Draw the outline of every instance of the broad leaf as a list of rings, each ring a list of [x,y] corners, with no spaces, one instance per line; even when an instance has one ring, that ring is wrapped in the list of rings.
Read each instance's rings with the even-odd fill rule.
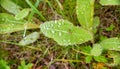
[[[0,34],[2,34],[14,32],[22,30],[24,30],[26,26],[26,29],[30,29],[39,28],[39,26],[35,24],[31,23],[27,23],[27,21],[23,20],[17,20],[14,18],[15,17],[9,14],[4,13],[0,13]]]
[[[94,43],[93,48],[91,51],[91,55],[96,56],[100,56],[102,52],[102,48],[100,44],[95,44]]]
[[[20,12],[20,6],[19,6],[10,0],[0,0],[0,3],[3,8],[9,12],[13,14],[16,14]]]
[[[34,32],[30,34],[23,38],[19,43],[19,45],[25,46],[26,45],[31,44],[29,43],[34,43],[39,37],[39,33],[38,32]]]
[[[76,13],[77,13],[78,21],[80,22],[81,26],[89,30],[91,30],[93,25],[93,21],[94,7],[94,0],[77,0]]]
[[[105,5],[120,5],[120,0],[100,0],[100,4]]]
[[[31,9],[25,8],[27,9],[24,9],[17,14],[15,15],[15,19],[18,20],[22,19],[28,15],[30,10]]]
[[[45,23],[40,25],[41,30],[45,35],[46,36],[54,39],[58,44],[62,45],[66,45],[67,47],[67,45],[80,44],[88,41],[92,39],[92,34],[84,29],[79,27],[75,27],[72,23],[66,20],[61,20],[63,19],[59,20],[51,21],[45,22]]]
[[[116,36],[116,39],[115,37],[113,38],[106,39],[104,40],[100,43],[103,49],[111,50],[120,51],[120,38],[119,40]]]

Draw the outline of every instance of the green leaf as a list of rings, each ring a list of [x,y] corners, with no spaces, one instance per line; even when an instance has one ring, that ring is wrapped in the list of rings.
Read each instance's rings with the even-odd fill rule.
[[[108,63],[109,66],[116,66],[120,64],[120,53],[115,51],[109,51],[108,54],[109,52],[109,57],[113,58],[113,63]]]
[[[29,13],[30,9],[27,8],[22,10],[17,14],[15,15],[15,19],[18,20],[25,18]]]
[[[93,32],[96,33],[97,31],[97,27],[99,26],[100,22],[100,21],[99,17],[95,16],[97,17],[94,17],[93,22]]]
[[[26,28],[26,29],[30,29],[39,28],[39,26],[35,24],[31,23],[27,23],[27,21],[23,20],[17,20],[14,18],[15,17],[11,15],[6,13],[0,13],[0,34],[2,34],[14,32],[18,31],[23,30]]]
[[[61,20],[63,19],[59,20],[51,21],[45,22],[45,23],[40,25],[41,30],[45,35],[46,36],[50,38],[53,38],[58,44],[67,46],[68,45],[80,44],[88,41],[92,39],[92,34],[84,29],[79,27],[75,27],[72,23],[66,20]]]
[[[103,5],[120,5],[120,0],[100,0],[100,4]]]
[[[99,62],[103,62],[104,63],[108,62],[107,58],[103,56],[94,56],[95,61]]]
[[[94,7],[94,0],[77,0],[76,12],[79,23],[80,21],[81,26],[87,29],[87,30],[91,30],[93,25],[93,21]]]
[[[10,0],[0,0],[0,3],[3,8],[9,12],[13,14],[15,14],[19,13],[21,8],[19,7],[21,6],[19,6]]]
[[[120,39],[119,39],[116,37],[112,38],[109,38],[104,40],[100,43],[103,49],[111,50],[120,51]]]
[[[102,48],[100,44],[94,44],[92,50],[91,51],[91,55],[96,56],[100,56],[102,52]]]
[[[23,38],[19,43],[19,45],[25,46],[26,45],[31,44],[29,43],[34,43],[39,37],[39,33],[38,32],[34,32],[30,34]]]
[[[1,59],[0,62],[0,69],[9,69],[11,68],[7,65],[6,61]]]
[[[31,69],[33,65],[32,63],[27,64],[26,66],[25,61],[22,61],[20,66],[18,66],[18,69]]]
[[[112,23],[109,28],[108,26],[106,29],[106,31],[112,31],[115,27]]]
[[[92,56],[87,56],[86,58],[85,56],[85,61],[86,63],[90,63],[92,60]]]
[[[91,50],[92,50],[91,46],[83,46],[85,47],[81,48],[81,51],[85,53],[86,54],[90,54]]]

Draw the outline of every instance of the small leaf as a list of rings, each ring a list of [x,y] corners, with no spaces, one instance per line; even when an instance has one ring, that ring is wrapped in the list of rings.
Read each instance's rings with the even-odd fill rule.
[[[20,12],[20,8],[22,8],[10,0],[0,0],[0,3],[3,8],[9,12],[13,14],[16,14]]]
[[[19,42],[19,46],[20,45],[24,46],[29,44],[31,43],[34,43],[39,37],[39,33],[38,32],[34,32],[28,35]]]
[[[9,69],[11,68],[7,65],[6,61],[1,59],[0,62],[0,69]]]
[[[92,56],[87,56],[86,58],[85,56],[85,61],[86,63],[90,63],[92,60]]]
[[[95,61],[100,62],[104,62],[104,63],[108,62],[107,58],[103,56],[94,56]]]
[[[53,38],[58,44],[67,46],[68,45],[80,44],[88,41],[92,39],[92,34],[84,29],[79,27],[75,27],[72,23],[66,20],[61,20],[63,19],[59,20],[51,21],[45,22],[45,23],[40,25],[41,30],[45,35],[46,36],[50,38]]]
[[[77,0],[76,12],[79,23],[80,21],[81,26],[87,29],[87,30],[91,30],[93,26],[93,21],[94,7],[94,0]]]
[[[22,10],[17,14],[15,15],[15,19],[18,20],[25,18],[29,13],[30,9],[27,8]]]
[[[92,49],[91,46],[83,46],[85,47],[81,48],[81,51],[87,54],[91,54],[90,53]]]
[[[120,51],[120,39],[119,39],[116,37],[107,39],[104,40],[100,43],[103,49],[111,50]]]
[[[100,22],[100,21],[99,17],[95,16],[97,17],[94,17],[93,22],[93,32],[96,33],[97,31],[97,27],[99,26]]]
[[[20,66],[18,66],[18,69],[31,69],[33,65],[32,63],[25,64],[25,61],[22,61]]]
[[[106,31],[112,31],[115,27],[112,23],[109,28],[108,26],[106,29]]]
[[[100,44],[95,44],[94,43],[93,48],[91,51],[91,55],[96,56],[100,56],[102,52],[102,48]]]
[[[100,4],[105,5],[120,5],[120,0],[100,0]]]
[[[24,30],[26,26],[26,29],[31,29],[38,28],[40,27],[36,24],[31,23],[27,23],[27,21],[23,20],[17,20],[14,18],[15,17],[11,15],[6,13],[0,13],[0,34],[2,34],[14,32],[22,30]]]
[[[109,38],[105,37],[107,36],[102,35],[100,35],[100,41],[102,41]]]

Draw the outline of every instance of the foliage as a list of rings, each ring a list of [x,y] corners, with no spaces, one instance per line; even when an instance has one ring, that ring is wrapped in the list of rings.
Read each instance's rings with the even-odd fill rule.
[[[52,38],[56,41],[59,43],[57,44],[63,45],[67,45],[80,44],[92,39],[92,37],[91,33],[84,29],[80,27],[78,27],[72,26],[74,25],[70,22],[66,20],[54,20],[56,21],[51,21],[45,22],[45,23],[40,25],[41,31],[42,32],[46,35],[45,36]],[[83,34],[84,32],[84,36]]]
[[[20,11],[20,12],[16,14],[15,18],[16,20],[20,20],[27,16],[29,13],[30,9],[27,8]]]
[[[104,62],[104,63],[108,62],[107,58],[104,56],[94,56],[95,61],[100,62]]]
[[[16,14],[20,12],[21,7],[16,4],[10,0],[0,0],[0,4],[4,9],[13,14]]]
[[[97,27],[99,26],[100,22],[100,21],[99,17],[95,16],[97,17],[94,17],[93,22],[93,29],[94,35],[97,31]]]
[[[18,66],[18,69],[31,69],[33,65],[34,64],[29,63],[26,65],[25,61],[22,61],[20,66]]]
[[[18,69],[31,69],[33,65],[34,64],[30,63],[26,64],[24,60],[23,62],[22,60],[21,65],[18,66]],[[0,62],[0,69],[10,69],[10,66],[7,65],[6,61],[1,59]]]
[[[34,42],[39,38],[39,33],[38,32],[34,32],[30,34],[23,38],[19,43],[19,45],[20,45],[24,46]]]
[[[113,58],[113,62],[112,63],[108,63],[109,66],[115,66],[120,65],[120,53],[118,52],[112,51],[108,51],[109,57],[112,58]]]
[[[100,22],[100,20],[98,16],[94,17],[94,4],[95,0],[76,0],[76,11],[77,19],[79,22],[79,26],[76,26],[72,23],[66,19],[60,19],[56,20],[46,21],[46,18],[43,16],[41,11],[40,11],[36,8],[39,4],[41,0],[37,0],[34,6],[31,1],[27,0],[24,1],[31,7],[29,8],[23,8],[15,3],[11,0],[0,0],[0,4],[2,8],[3,8],[11,14],[5,13],[0,13],[0,34],[10,33],[22,30],[26,30],[24,32],[25,35],[27,29],[33,29],[40,28],[40,33],[36,32],[34,32],[28,35],[21,40],[17,45],[25,46],[35,42],[39,37],[41,32],[46,36],[55,40],[59,45],[64,46],[69,46],[64,48],[62,47],[57,47],[55,50],[59,48],[62,50],[62,55],[64,55],[65,56],[61,58],[69,58],[67,57],[75,56],[75,59],[83,58],[82,57],[81,55],[82,53],[84,57],[83,57],[86,63],[90,63],[94,61],[97,62],[101,62],[108,65],[109,66],[113,66],[120,65],[120,52],[119,54],[120,48],[120,38],[116,37],[109,38],[105,38],[105,36],[100,35],[101,39],[102,37],[101,41],[97,39],[99,41],[96,41],[97,27],[99,26]],[[118,0],[100,0],[100,4],[105,5],[120,5],[120,1]],[[42,25],[41,23],[40,26],[37,24],[33,23],[32,18],[35,13],[36,13],[40,16],[40,20],[45,21]],[[26,64],[25,61],[22,61],[20,66],[18,66],[18,69],[28,69],[32,68],[33,64],[30,63]],[[0,69],[10,69],[10,68],[4,60],[0,60]],[[107,32],[112,30],[116,27],[112,24],[104,30],[108,31]],[[51,53],[51,49],[55,48],[53,47],[49,49],[48,47],[45,51],[45,52],[42,57],[44,57],[48,50],[50,54]],[[63,10],[64,8],[61,3],[57,0],[56,0],[59,5],[59,7]],[[112,63],[109,64],[109,61],[112,57]],[[73,51],[77,52],[76,55],[74,55]],[[81,49],[74,49],[75,45],[76,47]],[[72,51],[72,54],[70,53],[71,54],[67,53],[70,51],[70,52]],[[71,56],[64,57],[66,56],[66,54]],[[41,52],[44,50],[40,50]],[[69,61],[73,61],[73,60],[69,60]],[[61,57],[61,54],[60,56],[57,57]],[[75,60],[75,61],[79,61],[77,60]],[[47,61],[46,64],[48,64]],[[49,2],[48,0],[46,1]],[[98,42],[100,43],[95,43]],[[81,47],[84,46],[83,48]],[[80,55],[78,54],[81,53]],[[51,61],[50,64],[52,63]]]
[[[86,28],[88,30],[92,30],[93,25],[93,21],[94,7],[94,0],[77,0],[76,11],[76,12],[79,22],[83,28]]]
[[[115,27],[112,23],[109,28],[108,26],[106,29],[106,31],[112,31]]]
[[[91,51],[91,55],[96,56],[100,56],[102,53],[102,48],[100,44],[94,44],[92,50]]]
[[[7,65],[6,61],[1,59],[0,62],[0,69],[9,69],[11,68]]]
[[[86,56],[85,58],[85,62],[88,63],[90,63],[92,60],[92,56]]]
[[[105,5],[120,5],[120,0],[100,0],[100,4]]]
[[[116,37],[114,38],[112,38],[106,39],[102,41],[100,42],[102,43],[100,43],[103,49],[110,50],[120,51],[120,39]]]
[[[27,23],[27,21],[25,20],[16,20],[13,15],[12,15],[5,13],[0,13],[0,34],[2,34],[14,32],[26,29],[32,29],[40,27],[36,24],[31,23]]]

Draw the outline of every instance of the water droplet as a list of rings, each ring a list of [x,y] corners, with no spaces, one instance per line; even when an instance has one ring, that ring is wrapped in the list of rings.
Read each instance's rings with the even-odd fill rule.
[[[112,49],[113,50],[115,50],[114,46]]]
[[[90,27],[90,30],[92,30],[92,27]]]
[[[10,24],[13,26],[14,26],[14,24]]]
[[[65,42],[67,40],[62,40]]]
[[[117,47],[120,48],[120,46]]]
[[[59,36],[63,35],[61,34],[63,33],[59,32]]]
[[[46,29],[48,30],[50,28],[47,27]]]
[[[51,27],[53,27],[53,24],[51,24]]]
[[[61,24],[63,23],[58,23],[59,26],[63,25]]]
[[[70,40],[67,41],[70,42]]]
[[[43,26],[44,29],[47,29],[45,28],[47,27]]]
[[[81,14],[84,14],[82,11]]]
[[[64,20],[63,21],[62,19],[61,24],[64,24]]]
[[[58,25],[58,28],[62,26]]]
[[[57,24],[57,21],[55,19],[55,24]]]
[[[56,32],[52,30],[51,32],[54,34]]]
[[[6,19],[2,18],[2,22],[3,21]]]

